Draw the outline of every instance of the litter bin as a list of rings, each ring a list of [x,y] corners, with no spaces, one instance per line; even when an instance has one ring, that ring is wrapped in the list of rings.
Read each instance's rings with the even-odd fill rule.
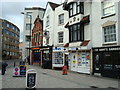
[[[36,82],[37,78],[37,74],[36,76],[37,73],[35,69],[29,69],[28,71],[27,69],[26,78],[26,87],[29,89],[35,88],[36,87],[36,83],[37,81]]]

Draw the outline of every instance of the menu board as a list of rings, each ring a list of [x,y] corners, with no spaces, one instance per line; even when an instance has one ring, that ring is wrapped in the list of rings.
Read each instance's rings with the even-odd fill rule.
[[[27,78],[27,87],[31,88],[35,86],[36,84],[36,73],[28,73]]]

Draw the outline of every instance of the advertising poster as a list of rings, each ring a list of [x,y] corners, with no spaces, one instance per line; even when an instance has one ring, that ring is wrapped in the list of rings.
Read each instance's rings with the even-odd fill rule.
[[[78,66],[81,66],[82,65],[81,60],[81,56],[79,52],[78,55]]]
[[[85,66],[86,64],[86,54],[84,52],[82,55],[82,66]]]

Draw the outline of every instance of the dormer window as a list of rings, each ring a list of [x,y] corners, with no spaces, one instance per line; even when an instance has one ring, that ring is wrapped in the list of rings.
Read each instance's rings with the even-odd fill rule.
[[[84,3],[82,2],[73,2],[69,4],[69,16],[72,17],[73,16],[81,13],[82,15],[84,12]]]

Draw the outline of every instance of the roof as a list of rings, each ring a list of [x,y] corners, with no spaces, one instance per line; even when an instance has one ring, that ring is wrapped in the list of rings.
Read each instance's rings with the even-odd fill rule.
[[[38,20],[40,20],[38,21],[43,23],[43,19],[42,21],[39,17],[39,15],[38,15],[34,22],[34,25],[36,21]]]
[[[50,5],[53,11],[54,10],[55,10],[56,7],[60,6],[60,4],[57,4],[52,2],[48,2]]]
[[[90,40],[86,40],[82,42],[80,46],[87,46]]]
[[[38,7],[31,7],[33,8],[29,7],[31,8],[28,7],[28,9],[26,6],[25,10],[46,10],[44,8]]]

